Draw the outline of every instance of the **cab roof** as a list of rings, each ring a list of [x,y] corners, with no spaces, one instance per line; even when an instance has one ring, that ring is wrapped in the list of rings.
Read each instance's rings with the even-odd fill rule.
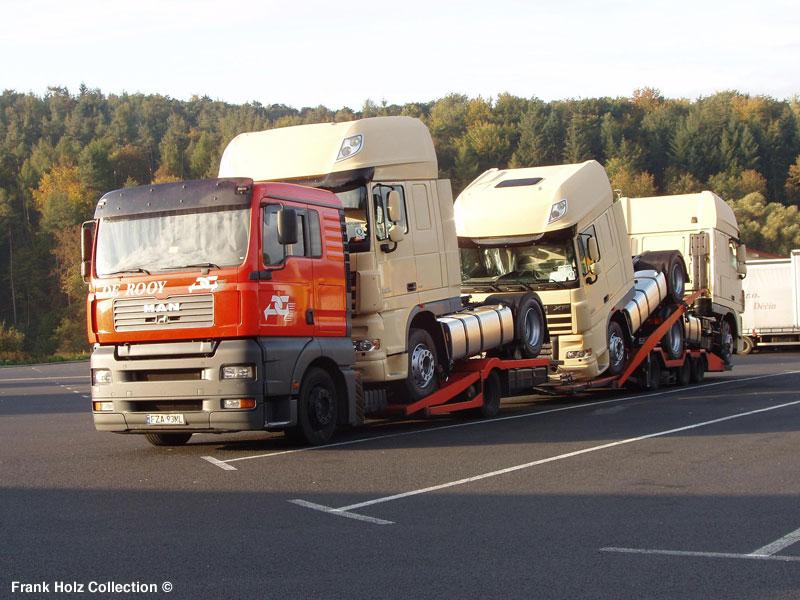
[[[657,233],[675,231],[717,229],[738,238],[739,228],[734,212],[721,197],[710,191],[704,191],[699,193],[665,196],[630,198],[622,198],[621,202],[630,234]]]
[[[437,179],[438,166],[432,138],[426,126],[417,118],[396,116],[369,118],[346,122],[294,126],[239,134],[225,148],[220,163],[219,177],[248,177],[258,181],[301,179],[322,176],[327,174],[368,168],[381,169],[403,174],[410,179]]]
[[[504,170],[492,169],[484,173],[471,183],[457,198],[454,207],[457,236],[473,238],[502,237],[542,233],[581,224],[592,219],[611,206],[613,199],[611,187],[605,171],[597,161],[591,160],[584,163]],[[552,206],[566,199],[566,212],[556,220],[549,222]]]

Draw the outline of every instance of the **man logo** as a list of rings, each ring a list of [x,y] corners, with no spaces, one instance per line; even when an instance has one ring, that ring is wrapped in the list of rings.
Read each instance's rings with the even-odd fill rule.
[[[152,303],[143,305],[143,312],[148,313],[159,313],[180,312],[180,303],[176,302],[168,302],[166,303]]]
[[[273,295],[271,301],[264,310],[264,316],[266,321],[269,321],[270,316],[274,315],[282,318],[284,322],[290,322],[293,318],[295,307],[295,303],[290,301],[290,297],[288,296]]]

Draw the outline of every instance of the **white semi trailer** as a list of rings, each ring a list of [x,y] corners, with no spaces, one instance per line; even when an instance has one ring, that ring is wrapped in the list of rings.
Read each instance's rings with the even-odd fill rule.
[[[745,310],[742,317],[743,327],[743,353],[747,354],[756,349],[769,347],[796,346],[800,345],[800,249],[794,249],[787,258],[751,260],[747,262],[748,275],[743,284],[745,300]]]

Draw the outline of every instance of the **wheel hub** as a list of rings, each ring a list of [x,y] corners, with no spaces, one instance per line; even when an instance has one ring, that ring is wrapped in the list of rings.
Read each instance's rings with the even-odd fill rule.
[[[415,384],[421,388],[425,388],[429,386],[433,379],[434,375],[435,358],[431,350],[426,346],[422,344],[418,344],[413,348],[411,356],[411,374]]]

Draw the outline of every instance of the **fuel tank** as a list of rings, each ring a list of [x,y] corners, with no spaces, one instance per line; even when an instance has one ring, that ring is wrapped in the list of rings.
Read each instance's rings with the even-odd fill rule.
[[[632,333],[636,332],[667,296],[667,283],[663,273],[652,270],[642,270],[634,273],[634,296],[624,305],[624,310],[628,315]]]
[[[446,344],[451,360],[457,360],[477,355],[488,350],[502,346],[513,341],[514,337],[514,328],[513,317],[510,307],[498,304],[478,307],[467,311],[447,315],[437,318],[443,329]]]

